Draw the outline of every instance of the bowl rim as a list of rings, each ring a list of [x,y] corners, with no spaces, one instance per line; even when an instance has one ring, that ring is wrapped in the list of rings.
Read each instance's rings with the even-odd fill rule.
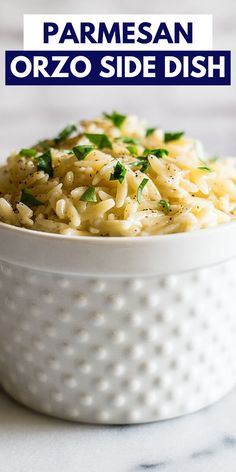
[[[47,239],[52,239],[73,241],[94,242],[101,244],[113,243],[117,242],[136,242],[133,244],[141,244],[149,241],[153,243],[165,239],[166,241],[170,241],[174,239],[188,239],[194,236],[206,235],[215,234],[222,231],[225,231],[233,226],[236,226],[236,218],[229,222],[220,224],[216,226],[212,227],[183,232],[164,234],[153,235],[135,236],[98,236],[94,235],[88,236],[66,235],[58,233],[46,232],[23,227],[20,227],[6,223],[0,221],[0,229],[4,228],[14,232],[40,238]]]
[[[189,271],[217,264],[236,257],[236,221],[231,222],[214,227],[196,231],[172,234],[134,237],[133,236],[125,237],[116,236],[112,237],[90,236],[71,236],[32,230],[18,227],[4,223],[0,223],[0,271],[2,262],[6,262],[32,269],[55,273],[99,276],[157,276]]]

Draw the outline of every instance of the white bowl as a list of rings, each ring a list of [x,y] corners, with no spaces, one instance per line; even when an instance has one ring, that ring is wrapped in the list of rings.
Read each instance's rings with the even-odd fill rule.
[[[236,270],[236,222],[212,229],[172,235],[134,238],[69,237],[26,230],[0,223],[0,290],[1,300],[0,323],[0,381],[4,389],[18,401],[38,411],[62,418],[85,422],[116,424],[138,423],[174,417],[195,411],[216,401],[236,384],[236,329],[235,304]]]

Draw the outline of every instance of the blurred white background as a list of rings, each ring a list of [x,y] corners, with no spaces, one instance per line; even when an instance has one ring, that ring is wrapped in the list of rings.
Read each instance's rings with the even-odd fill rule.
[[[117,110],[126,113],[134,113],[146,117],[152,125],[159,125],[167,129],[185,130],[188,134],[203,140],[207,148],[213,153],[236,155],[235,137],[236,111],[236,88],[234,80],[235,70],[236,36],[236,0],[181,0],[177,2],[173,0],[152,0],[129,2],[122,0],[8,0],[0,0],[0,34],[1,50],[0,121],[1,145],[2,153],[11,149],[29,145],[40,138],[52,135],[69,122],[78,122],[81,118],[98,116],[103,111]],[[214,49],[232,49],[232,86],[228,87],[62,87],[4,87],[4,49],[23,49],[23,13],[127,13],[127,18],[129,13],[212,13],[214,22]]]

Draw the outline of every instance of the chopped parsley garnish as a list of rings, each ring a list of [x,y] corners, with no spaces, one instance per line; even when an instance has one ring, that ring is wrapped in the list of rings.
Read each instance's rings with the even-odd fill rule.
[[[146,131],[146,137],[148,137],[153,134],[156,130],[156,128],[147,128]]]
[[[50,149],[38,157],[37,162],[37,169],[44,172],[50,176],[48,177],[53,177],[53,173],[52,160],[51,153]]]
[[[209,160],[199,159],[199,160],[202,165],[197,168],[204,171],[212,172],[212,170],[208,165],[209,161],[210,162]]]
[[[55,141],[57,143],[59,143],[66,140],[73,132],[77,131],[77,126],[73,124],[70,124],[66,127],[56,136]]]
[[[146,172],[150,164],[149,163],[148,159],[147,159],[149,155],[153,155],[157,157],[157,158],[161,158],[167,155],[168,155],[168,151],[165,149],[157,148],[159,149],[145,149],[142,156],[137,156],[138,161],[128,164],[132,166],[137,166],[137,167],[141,166],[141,172]]]
[[[166,213],[168,213],[170,210],[170,205],[166,200],[162,199],[159,202],[161,206],[163,211]]]
[[[111,114],[103,113],[104,117],[110,120],[111,120],[115,127],[120,128],[125,120],[126,119],[126,115],[121,114],[115,111]]]
[[[212,172],[212,169],[206,165],[202,166],[199,166],[198,169],[201,170],[205,171]]]
[[[150,165],[148,159],[147,159],[143,156],[137,156],[138,161],[130,162],[129,161],[129,166],[141,167],[141,172],[146,172],[146,171]]]
[[[123,182],[126,174],[126,168],[118,161],[115,166],[114,169],[114,173],[110,175],[110,180],[117,180],[121,183]]]
[[[27,148],[29,149],[24,148],[20,150],[19,154],[20,156],[29,157],[35,157],[37,153],[37,150],[33,148]]]
[[[41,141],[39,141],[37,145],[38,146],[39,146],[44,150],[46,150],[50,148],[50,144],[49,141],[45,140]]]
[[[138,153],[138,150],[136,146],[128,145],[130,146],[127,146],[128,151],[132,154],[135,155],[139,154]]]
[[[140,161],[142,162],[142,166],[140,170],[141,172],[145,173],[149,167],[150,165],[148,160],[144,161]]]
[[[121,138],[124,143],[129,144],[140,144],[140,139],[127,137],[122,137],[124,138]]]
[[[179,140],[184,134],[184,132],[165,132],[164,137],[164,142],[167,143],[171,141]]]
[[[35,197],[26,189],[23,189],[21,195],[21,197],[20,202],[26,205],[31,208],[33,206],[38,206],[44,204],[41,202]]]
[[[165,149],[159,148],[157,149],[145,149],[144,154],[143,152],[143,156],[147,156],[152,155],[156,156],[157,158],[161,158],[169,154],[167,150]]]
[[[129,163],[130,166],[134,166],[137,167],[141,166],[141,172],[146,172],[147,168],[148,170],[149,165],[150,165],[148,160],[147,159],[143,159],[138,157],[139,160],[134,162]]]
[[[76,156],[78,160],[84,160],[87,155],[94,149],[92,145],[87,145],[88,144],[84,145],[79,145],[73,148],[72,150],[75,155]]]
[[[108,138],[105,134],[97,134],[85,133],[85,135],[89,140],[91,142],[97,146],[98,148],[99,149],[108,148],[112,149],[112,144]]]
[[[97,202],[97,199],[95,189],[94,187],[90,186],[82,195],[80,198],[80,201],[89,202]]]
[[[141,182],[138,188],[137,193],[137,200],[139,204],[141,202],[141,198],[142,192],[149,179],[148,178],[144,178]]]

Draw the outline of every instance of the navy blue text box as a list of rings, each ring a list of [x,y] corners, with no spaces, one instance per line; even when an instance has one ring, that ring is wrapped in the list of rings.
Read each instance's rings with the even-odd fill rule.
[[[8,85],[69,85],[107,85],[117,86],[122,85],[126,86],[133,85],[142,86],[165,85],[230,85],[231,81],[231,76],[230,51],[179,51],[177,52],[167,51],[86,51],[25,51],[6,51],[5,66],[5,84]],[[143,63],[143,58],[151,56],[155,58],[155,64],[156,70],[155,77],[144,77],[144,73],[143,68],[137,76],[128,78],[123,76],[118,78],[116,74],[109,78],[101,77],[100,72],[105,69],[101,65],[101,61],[104,56],[112,56],[114,59],[114,66],[116,65],[117,57],[120,56],[124,62],[126,56],[132,56],[138,59]],[[40,72],[38,77],[35,78],[33,68],[26,77],[16,77],[11,70],[11,61],[19,56],[24,56],[33,64],[34,57],[41,56],[45,58],[48,62],[46,70],[50,77],[44,77]],[[189,72],[185,78],[183,68],[176,77],[165,77],[165,56],[175,57],[183,63],[183,58],[186,57],[189,64]],[[88,76],[81,78],[75,77],[70,69],[70,63],[76,56],[85,56],[91,63],[91,70]],[[220,78],[219,69],[213,70],[213,77],[208,77],[208,63],[210,56],[216,66],[219,62],[221,56],[225,60],[224,76]],[[192,64],[192,60],[197,56],[202,56],[202,63],[206,68],[206,74],[202,77],[194,77],[190,75],[196,70]],[[68,74],[68,77],[51,77],[58,62],[53,59],[54,56],[64,57],[69,56],[61,72]],[[22,63],[17,66],[20,72],[24,71],[25,65]],[[78,66],[78,70],[83,70],[83,67]]]

